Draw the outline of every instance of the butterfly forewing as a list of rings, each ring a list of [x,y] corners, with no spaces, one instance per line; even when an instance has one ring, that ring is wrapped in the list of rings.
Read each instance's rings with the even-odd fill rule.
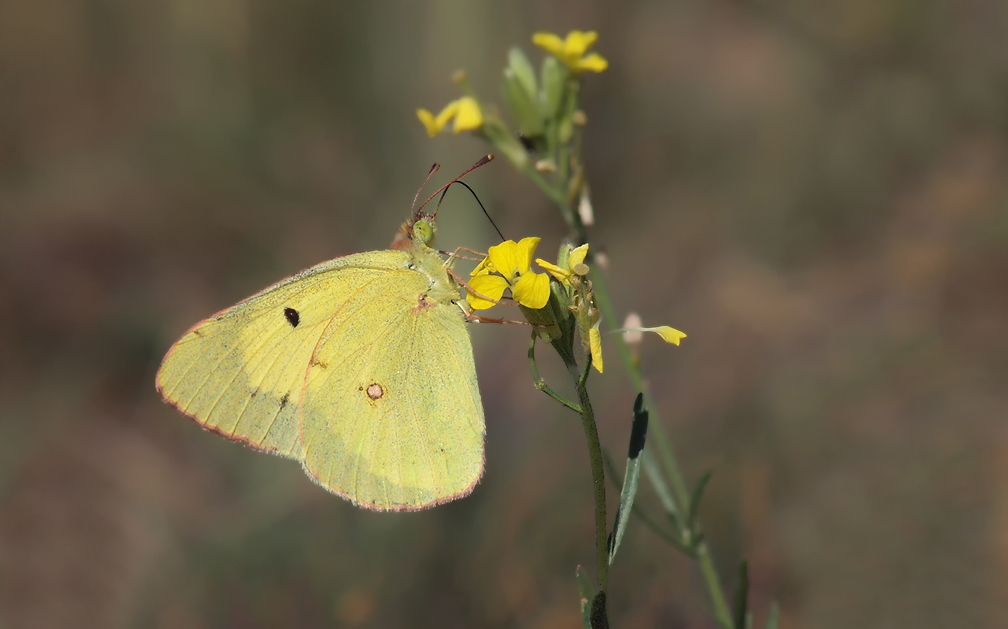
[[[402,252],[384,251],[358,254],[325,262],[289,278],[196,325],[171,348],[158,373],[157,384],[166,400],[210,429],[256,448],[304,460],[297,424],[304,380],[312,354],[334,313],[371,282],[409,264],[409,256]]]

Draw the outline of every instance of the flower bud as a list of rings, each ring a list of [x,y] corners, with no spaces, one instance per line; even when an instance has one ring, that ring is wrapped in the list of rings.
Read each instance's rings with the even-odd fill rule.
[[[507,70],[509,70],[518,82],[530,101],[534,103],[537,98],[538,92],[536,81],[534,68],[523,51],[520,48],[514,47],[509,52],[509,61]]]
[[[541,136],[544,132],[544,123],[539,108],[535,102],[534,76],[533,79],[533,90],[529,92],[520,76],[512,67],[504,69],[502,89],[510,111],[519,131],[523,136],[531,138]]]
[[[560,115],[567,84],[567,71],[564,67],[555,57],[547,56],[543,61],[541,72],[541,78],[543,94],[541,100],[544,108],[543,115],[549,119],[555,119]]]

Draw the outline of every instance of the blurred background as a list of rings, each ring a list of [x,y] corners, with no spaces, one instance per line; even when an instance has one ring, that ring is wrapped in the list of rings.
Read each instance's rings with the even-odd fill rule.
[[[575,567],[594,564],[591,479],[578,417],[534,391],[525,358],[527,331],[516,326],[472,326],[487,421],[487,474],[470,498],[417,514],[378,514],[360,510],[314,486],[294,462],[253,452],[202,430],[161,401],[152,384],[162,354],[191,324],[289,274],[335,255],[388,247],[432,161],[443,163],[438,186],[487,151],[468,135],[427,138],[414,113],[419,105],[436,111],[459,93],[448,77],[462,67],[485,100],[501,103],[500,74],[510,45],[521,45],[538,61],[529,38],[534,30],[597,29],[610,70],[587,78],[583,103],[589,122],[585,156],[598,218],[592,240],[607,253],[618,308],[689,333],[681,348],[646,342],[642,360],[690,479],[715,470],[701,514],[728,592],[740,557],[750,559],[757,624],[778,599],[784,627],[1008,627],[1008,4],[978,0],[673,1],[348,3],[316,0],[40,0],[0,3],[0,627],[578,627]],[[695,567],[633,519],[611,575],[610,618],[616,627],[713,627]],[[501,159],[468,178],[509,238],[541,235],[540,255],[551,259],[565,232],[561,218],[532,185]],[[625,449],[634,395],[610,347],[608,370],[591,380],[602,441],[615,454]],[[452,192],[439,216],[439,245],[485,248],[496,240],[477,206],[465,192]],[[657,515],[655,495],[644,483],[639,502]]]

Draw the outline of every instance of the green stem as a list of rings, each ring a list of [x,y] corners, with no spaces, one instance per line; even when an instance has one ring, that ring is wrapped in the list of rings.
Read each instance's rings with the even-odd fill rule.
[[[570,212],[564,193],[560,191],[546,180],[535,168],[534,164],[530,164],[525,168],[524,172],[535,185],[555,203],[560,207],[561,211],[564,215],[565,220],[569,223],[568,216]]]
[[[604,462],[596,424],[586,385],[587,378],[591,363],[590,356],[585,365],[583,373],[579,373],[576,363],[571,362],[565,363],[575,383],[580,401],[582,422],[588,446],[592,472],[594,489],[596,540],[598,567],[598,586],[600,591],[606,591],[608,566],[607,529]]]
[[[616,337],[616,345],[627,374],[635,389],[644,393],[651,417],[651,435],[663,467],[670,480],[678,512],[685,515],[690,503],[690,494],[671,441],[658,416],[657,408],[641,373],[639,364],[621,337]],[[587,371],[591,364],[589,358],[583,375],[579,377],[576,364],[566,364],[576,384],[580,401],[580,412],[589,448],[595,489],[596,523],[596,538],[599,556],[599,588],[604,591],[607,578],[608,558],[606,544],[604,465],[593,413],[585,386]],[[696,558],[707,589],[715,619],[724,629],[731,629],[733,625],[732,615],[708,546],[705,541],[695,542],[695,535],[701,530],[698,519],[691,531],[686,517],[671,517],[671,521],[676,525],[683,540],[691,544],[692,553],[686,553]],[[573,211],[568,201],[570,147],[563,147],[554,156],[563,161],[557,165],[562,168],[554,185],[536,171],[533,163],[523,168],[526,175],[559,209],[570,230],[572,238],[579,243],[588,241],[586,231],[577,213]],[[591,265],[595,299],[603,317],[612,323],[618,321],[605,276],[596,265]],[[537,377],[537,387],[541,381],[543,391],[569,408],[575,409],[575,405],[550,390],[541,379]],[[557,150],[556,128],[551,129],[551,149]],[[682,550],[683,544],[675,544]]]
[[[722,590],[718,574],[706,542],[702,542],[696,546],[696,557],[708,591],[716,622],[724,629],[732,629],[734,625],[730,608]]]

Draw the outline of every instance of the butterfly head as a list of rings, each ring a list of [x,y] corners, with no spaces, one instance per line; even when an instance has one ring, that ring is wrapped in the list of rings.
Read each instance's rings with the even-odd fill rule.
[[[390,247],[395,250],[407,248],[412,245],[431,246],[435,233],[435,217],[441,201],[450,186],[455,183],[462,183],[460,179],[473,170],[493,160],[493,155],[487,155],[467,170],[440,188],[425,201],[414,213],[410,220],[405,222]],[[431,211],[425,210],[433,199],[440,194],[441,198]],[[435,163],[429,171],[426,182],[438,169],[439,165]],[[419,190],[414,200],[414,206],[419,195]]]
[[[435,232],[435,216],[431,214],[417,212],[413,217],[402,225],[396,237],[390,246],[392,250],[402,250],[419,245],[428,247],[433,243]]]
[[[435,231],[434,222],[434,215],[429,217],[425,216],[421,217],[413,223],[411,231],[413,241],[428,246],[432,243]]]

